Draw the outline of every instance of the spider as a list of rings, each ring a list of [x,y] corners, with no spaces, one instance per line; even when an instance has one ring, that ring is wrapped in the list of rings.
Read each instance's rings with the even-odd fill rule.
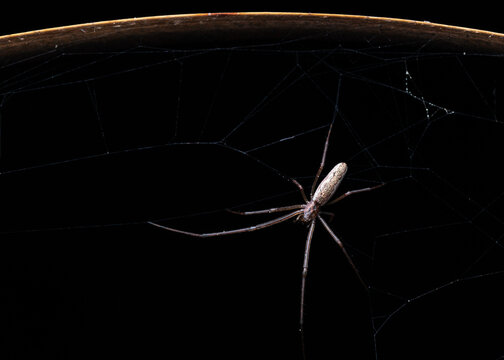
[[[317,219],[339,246],[361,283],[368,289],[367,285],[364,281],[340,239],[336,236],[327,223],[321,216],[321,211],[322,207],[331,205],[340,201],[350,195],[373,190],[384,185],[383,183],[375,186],[349,191],[332,200],[332,198],[343,179],[347,171],[347,164],[343,162],[338,163],[316,187],[318,180],[324,168],[325,162],[332,127],[331,123],[327,135],[320,165],[312,185],[310,193],[310,199],[307,198],[303,187],[299,182],[294,179],[290,179],[298,188],[305,203],[261,210],[240,212],[238,211],[228,210],[233,213],[241,215],[267,214],[295,210],[287,214],[263,223],[248,227],[218,232],[206,233],[195,233],[172,228],[150,221],[148,223],[157,227],[170,231],[195,237],[199,237],[203,238],[237,234],[259,230],[278,224],[293,218],[297,221],[309,227],[305,248],[302,275],[301,287],[300,316],[299,320],[300,330],[303,330],[304,316],[304,300],[309,257],[312,239]]]

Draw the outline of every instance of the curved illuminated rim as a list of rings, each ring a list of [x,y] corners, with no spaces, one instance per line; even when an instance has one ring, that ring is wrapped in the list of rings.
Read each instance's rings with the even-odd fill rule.
[[[321,31],[342,37],[352,33],[362,36],[388,36],[394,39],[398,37],[432,41],[470,49],[496,52],[504,50],[504,34],[481,30],[433,23],[401,19],[338,14],[271,12],[239,12],[235,13],[214,13],[156,16],[106,21],[51,28],[8,35],[0,36],[0,56],[30,48],[41,50],[78,43],[85,43],[103,39],[133,36],[151,36],[162,33],[177,36],[188,32],[215,31],[219,32],[231,30],[237,33],[249,32],[248,34],[271,32],[286,29],[298,31],[315,30]]]

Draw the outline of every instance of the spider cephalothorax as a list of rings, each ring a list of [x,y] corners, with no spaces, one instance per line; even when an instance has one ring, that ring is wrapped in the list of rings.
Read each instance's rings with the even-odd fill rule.
[[[309,225],[317,216],[320,210],[320,205],[313,201],[311,201],[304,206],[303,211],[297,218],[296,220],[300,222],[305,225]]]

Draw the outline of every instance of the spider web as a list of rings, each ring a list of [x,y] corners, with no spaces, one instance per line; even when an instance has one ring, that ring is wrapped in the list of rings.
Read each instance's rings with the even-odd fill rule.
[[[103,345],[110,352],[186,351],[191,355],[202,350],[229,357],[251,352],[276,356],[319,358],[349,354],[354,358],[394,359],[430,356],[495,359],[503,356],[502,314],[504,177],[501,170],[501,145],[504,134],[501,105],[502,55],[428,49],[428,42],[376,44],[322,44],[312,39],[192,48],[137,45],[120,51],[103,48],[98,50],[56,49],[0,65],[0,175],[3,216],[1,224],[4,304],[8,335],[7,357],[44,352],[84,357]],[[297,333],[301,264],[307,230],[294,223],[228,238],[195,239],[154,229],[145,222],[158,221],[169,226],[196,232],[211,232],[253,225],[271,216],[239,217],[225,209],[252,210],[301,203],[301,195],[289,179],[296,179],[309,191],[320,160],[329,124],[333,127],[324,174],[337,162],[346,161],[350,168],[339,192],[381,184],[386,185],[371,192],[354,195],[327,209],[331,227],[342,239],[370,289],[365,292],[340,251],[320,225],[315,231],[307,286],[305,339]]]

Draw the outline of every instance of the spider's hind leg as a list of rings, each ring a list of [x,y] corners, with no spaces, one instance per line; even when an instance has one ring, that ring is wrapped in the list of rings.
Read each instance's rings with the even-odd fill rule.
[[[319,212],[319,214],[328,216],[330,218],[326,221],[329,223],[330,223],[334,220],[335,214],[336,213],[330,212],[323,211]]]
[[[348,253],[340,239],[336,236],[332,230],[328,225],[322,218],[321,216],[318,216],[318,218],[327,231],[330,235],[336,242],[341,249],[343,253],[352,267],[358,278],[366,290],[370,289],[369,288],[368,284],[365,283],[353,261]]]
[[[305,294],[306,280],[308,272],[308,266],[310,250],[311,242],[313,235],[315,227],[315,221],[312,221],[310,227],[307,238],[305,247],[305,251],[303,265],[302,277],[301,290],[300,313],[300,330],[303,331],[304,319],[304,302]]]

